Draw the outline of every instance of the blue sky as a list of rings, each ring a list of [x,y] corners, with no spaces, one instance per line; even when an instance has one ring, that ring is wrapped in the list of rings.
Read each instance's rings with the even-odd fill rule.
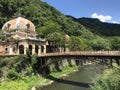
[[[76,18],[85,17],[97,18],[101,20],[103,22],[109,22],[116,23],[120,23],[120,0],[44,0],[42,1],[46,2],[58,10],[65,15],[70,15],[76,17]]]

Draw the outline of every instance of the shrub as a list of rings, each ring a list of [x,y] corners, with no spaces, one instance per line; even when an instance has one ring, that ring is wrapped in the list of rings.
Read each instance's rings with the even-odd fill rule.
[[[91,86],[93,90],[120,90],[120,71],[117,69],[108,69],[106,70],[105,70],[103,74],[97,75],[93,81],[93,85]]]
[[[33,54],[32,56],[31,63],[33,65],[37,63],[37,59],[38,55],[37,54]]]
[[[21,77],[20,73],[19,73],[14,70],[9,70],[7,74],[7,78],[14,80],[16,79],[20,79]]]

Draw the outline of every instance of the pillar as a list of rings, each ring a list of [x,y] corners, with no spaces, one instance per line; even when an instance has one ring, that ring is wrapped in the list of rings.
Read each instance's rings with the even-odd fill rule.
[[[46,45],[44,45],[44,49],[43,53],[46,53]]]
[[[13,53],[13,49],[11,45],[10,44],[9,55],[12,55]]]
[[[28,44],[27,44],[25,45],[24,46],[24,54],[26,54],[26,51],[28,47]]]
[[[37,53],[35,51],[35,44],[33,44],[32,47],[32,54],[33,54]]]
[[[19,55],[19,46],[18,44],[17,50],[15,51],[17,51],[16,54]]]
[[[38,55],[42,54],[41,53],[41,46],[38,46]]]

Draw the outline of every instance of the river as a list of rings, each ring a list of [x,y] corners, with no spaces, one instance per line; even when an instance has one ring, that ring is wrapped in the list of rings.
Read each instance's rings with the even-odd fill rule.
[[[46,86],[38,90],[91,90],[90,86],[88,86],[92,83],[91,81],[92,77],[93,79],[96,73],[100,73],[102,69],[102,66],[98,65],[88,65],[86,66],[85,66],[81,68],[80,69],[80,70],[71,74],[67,77],[65,77],[61,79],[57,79],[53,77],[49,78],[55,81],[54,83],[48,86]]]

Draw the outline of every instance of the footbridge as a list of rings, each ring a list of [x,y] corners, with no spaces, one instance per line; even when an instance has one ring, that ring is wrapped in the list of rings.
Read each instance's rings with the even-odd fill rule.
[[[113,61],[114,63],[116,62],[119,66],[120,64],[120,51],[71,51],[69,52],[61,52],[47,53],[41,54],[38,56],[38,60],[37,64],[38,62],[37,68],[40,68],[38,69],[45,71],[43,70],[47,70],[44,72],[48,72],[50,68],[52,68],[59,71],[60,70],[61,70],[60,68],[65,66],[68,65],[70,66],[75,65],[81,66],[86,65],[93,63],[99,64],[103,65],[103,64],[107,65],[111,67],[113,66]]]

